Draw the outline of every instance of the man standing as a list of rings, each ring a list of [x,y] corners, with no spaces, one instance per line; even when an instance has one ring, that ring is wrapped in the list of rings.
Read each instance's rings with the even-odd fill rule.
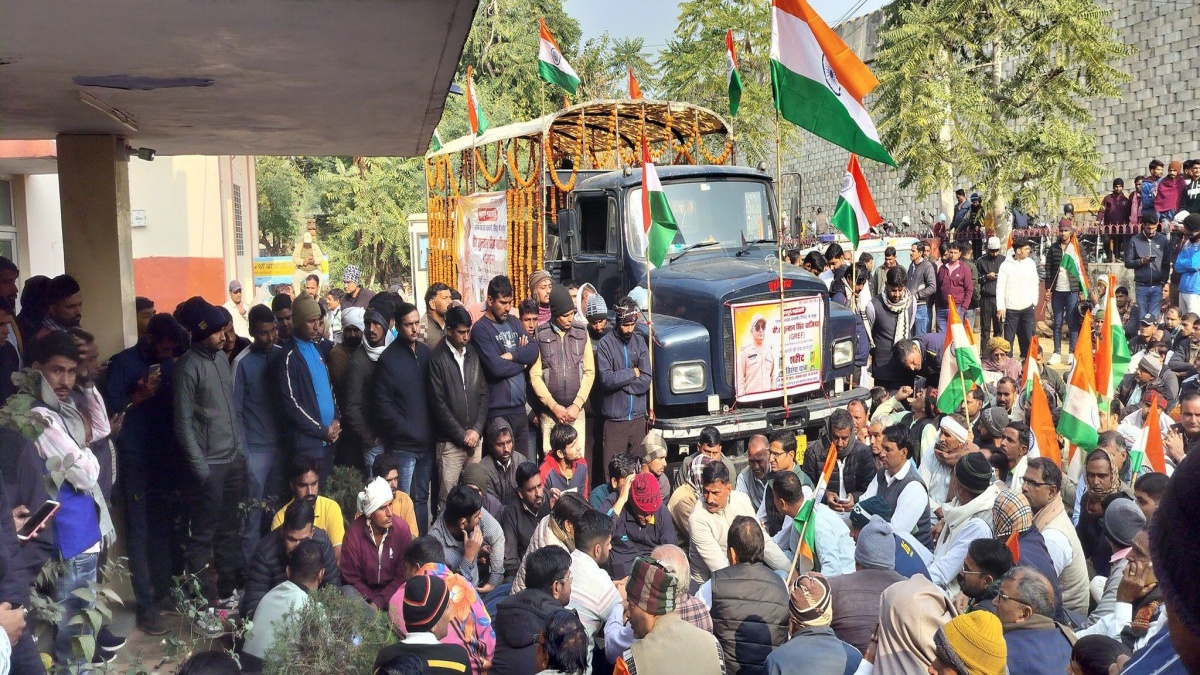
[[[284,346],[280,354],[279,375],[280,405],[287,423],[285,430],[288,436],[285,441],[291,462],[303,456],[317,461],[321,480],[327,480],[333,472],[334,457],[333,446],[338,440],[341,430],[328,369],[315,341],[321,334],[320,308],[312,298],[302,295],[293,302],[293,340]]]
[[[1200,313],[1200,213],[1190,213],[1183,221],[1186,239],[1175,261],[1175,270],[1181,275],[1178,287],[1180,311],[1185,312]]]
[[[914,296],[906,287],[907,277],[903,270],[896,266],[887,270],[882,292],[874,297],[864,311],[867,328],[871,337],[873,370],[877,377],[892,360],[894,346],[898,342],[910,339],[915,328],[917,307]]]
[[[1125,249],[1124,245],[1127,235],[1121,233],[1114,228],[1127,228],[1131,221],[1132,204],[1128,195],[1124,194],[1124,184],[1122,178],[1115,178],[1112,183],[1112,192],[1103,198],[1097,220],[1099,224],[1109,228],[1109,240],[1112,245],[1112,261],[1118,261],[1118,255],[1123,255]]]
[[[1167,278],[1167,265],[1166,256],[1168,240],[1165,234],[1158,232],[1157,217],[1143,218],[1141,232],[1131,238],[1126,246],[1125,257],[1125,268],[1134,270],[1135,290],[1135,300],[1142,313],[1157,313],[1162,301],[1162,287]]]
[[[440,282],[435,282],[428,287],[424,296],[425,300],[426,312],[420,319],[420,339],[432,350],[446,333],[446,313],[451,304],[451,289],[447,284]]]
[[[988,239],[987,254],[976,261],[976,265],[979,271],[981,284],[979,322],[981,337],[981,344],[986,344],[993,334],[998,335],[1003,334],[1002,322],[998,319],[997,310],[997,283],[999,270],[1005,260],[1004,256],[1000,255],[1001,243],[998,237],[993,236]]]
[[[960,188],[955,190],[955,198],[956,202],[954,208],[953,215],[949,229],[953,233],[967,224],[965,222],[971,208],[971,204],[969,203],[964,189]]]
[[[194,484],[189,511],[189,535],[186,555],[188,570],[199,577],[204,598],[214,606],[231,596],[239,584],[244,562],[240,538],[240,503],[243,496],[246,468],[237,433],[237,414],[234,408],[231,367],[220,351],[224,317],[218,309],[197,296],[185,302],[178,311],[179,320],[191,333],[192,347],[175,365],[174,384],[175,436],[184,453]]]
[[[275,343],[277,335],[277,324],[269,308],[263,305],[257,305],[249,311],[249,325],[253,343],[234,360],[234,403],[238,421],[237,429],[247,464],[247,497],[253,505],[264,499],[276,487],[269,482],[277,476],[280,451],[279,428],[276,407],[275,384],[269,376],[269,364],[279,351]],[[244,560],[251,560],[261,535],[262,527],[262,510],[256,505],[248,516],[242,539]]]
[[[628,297],[614,304],[615,322],[614,329],[603,336],[598,343],[596,355],[596,367],[603,392],[600,415],[604,418],[603,449],[601,462],[594,462],[593,466],[607,466],[614,455],[632,453],[640,446],[647,429],[648,394],[651,381],[648,345],[645,337],[635,329],[640,313],[637,303]]]
[[[1028,460],[1021,489],[1032,510],[1034,527],[1042,534],[1048,552],[1055,566],[1062,591],[1062,602],[1066,608],[1081,615],[1086,615],[1089,607],[1089,579],[1086,559],[1075,528],[1065,510],[1061,494],[1062,472],[1055,462],[1040,457]]]
[[[346,455],[353,457],[356,463],[361,462],[367,467],[371,466],[375,459],[382,451],[382,445],[368,418],[373,377],[377,361],[385,348],[389,321],[377,312],[351,307],[344,311],[345,331],[361,324],[363,337],[361,344],[353,350],[336,392],[345,424],[339,439]]]
[[[228,285],[228,294],[229,298],[223,305],[231,314],[234,331],[237,336],[245,338],[251,338],[248,320],[248,309],[243,303],[243,290],[241,282],[233,278]]]
[[[292,299],[291,294],[279,293],[271,300],[271,309],[276,320],[278,337],[277,342],[282,346],[291,341],[292,337],[293,316]]]
[[[426,390],[422,383],[428,382],[430,350],[419,338],[419,314],[414,304],[402,302],[395,313],[398,336],[379,357],[372,379],[372,391],[374,395],[376,430],[387,452],[392,453],[400,463],[399,487],[413,498],[420,533],[424,534],[429,528],[429,501],[434,455],[431,445],[432,428]]]
[[[528,435],[529,423],[526,411],[526,366],[531,365],[539,358],[539,348],[530,339],[517,317],[509,315],[514,295],[511,282],[506,276],[497,276],[489,282],[484,316],[473,324],[471,341],[476,348],[489,384],[489,401],[488,420],[504,417],[512,432],[514,446],[522,453],[530,447]]]
[[[482,438],[488,412],[488,387],[476,350],[469,343],[471,332],[471,317],[463,306],[450,307],[442,313],[440,331],[444,331],[445,340],[439,338],[430,355],[428,388],[429,402],[437,444],[436,453],[440,471],[439,509],[445,505],[446,496],[458,481],[464,465],[477,463],[481,460]],[[429,316],[436,311],[438,300],[436,294],[425,318],[432,324],[436,319]],[[448,297],[448,289],[443,293]]]
[[[541,430],[544,449],[550,447],[550,433],[556,424],[568,424],[573,426],[581,438],[586,438],[585,419],[582,408],[590,393],[595,374],[593,353],[586,329],[575,324],[576,309],[571,299],[569,290],[563,286],[557,285],[552,288],[550,296],[551,320],[539,326],[533,337],[540,354],[530,372],[530,384],[547,412],[541,416]]]
[[[1000,267],[997,278],[997,299],[999,306],[997,314],[1004,325],[1005,338],[1014,345],[1019,342],[1019,354],[1027,354],[1035,329],[1035,308],[1040,280],[1036,263],[1029,256],[1031,248],[1029,241],[1025,239],[1014,239],[1013,244],[1013,257],[1005,260]]]
[[[1074,235],[1072,222],[1064,217],[1059,223],[1059,236],[1047,252],[1045,265],[1047,282],[1046,299],[1052,306],[1052,322],[1054,341],[1054,352],[1050,358],[1050,364],[1056,364],[1061,361],[1060,354],[1063,332],[1068,334],[1068,355],[1073,354],[1075,343],[1078,337],[1081,320],[1076,310],[1082,286],[1078,277],[1070,272],[1063,262]]]
[[[944,263],[936,273],[937,283],[936,305],[937,309],[937,332],[944,332],[948,321],[949,301],[953,299],[961,317],[970,307],[974,293],[973,278],[969,268],[970,263],[961,262],[962,248],[957,242],[952,242],[947,245]]]
[[[343,309],[352,307],[366,308],[376,293],[361,287],[362,273],[360,268],[356,265],[350,264],[345,267],[342,278],[345,295],[343,296],[342,305]]]
[[[887,271],[898,267],[898,261],[896,255],[896,250],[894,246],[889,246],[885,249],[884,256],[884,264],[874,269],[872,273],[870,287],[870,293],[873,298],[883,294],[886,281]]]
[[[915,324],[912,333],[913,337],[919,337],[929,332],[929,304],[937,290],[936,271],[932,262],[925,258],[926,244],[920,240],[912,245],[910,252],[912,261],[909,266],[906,282],[909,291],[915,299]]]
[[[51,331],[66,331],[81,324],[83,300],[81,288],[75,279],[68,275],[64,274],[51,279],[46,286],[45,295],[45,300],[48,310],[41,329],[37,335],[40,337]]]

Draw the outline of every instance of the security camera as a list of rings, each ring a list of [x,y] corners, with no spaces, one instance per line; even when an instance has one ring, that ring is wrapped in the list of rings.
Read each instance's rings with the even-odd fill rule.
[[[153,161],[156,154],[156,150],[152,148],[141,147],[136,149],[136,154],[138,158],[144,161]]]

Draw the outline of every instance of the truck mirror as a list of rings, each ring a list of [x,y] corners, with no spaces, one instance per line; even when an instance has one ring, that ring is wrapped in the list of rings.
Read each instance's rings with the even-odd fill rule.
[[[575,258],[578,254],[580,249],[580,238],[579,225],[576,212],[572,209],[558,211],[557,217],[557,226],[564,259],[570,260]]]

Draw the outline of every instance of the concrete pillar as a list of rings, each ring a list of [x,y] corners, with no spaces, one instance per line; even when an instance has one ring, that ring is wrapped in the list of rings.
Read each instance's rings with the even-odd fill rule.
[[[136,342],[128,169],[128,162],[124,139],[111,135],[64,135],[57,136],[57,154],[65,270],[81,284],[84,301],[82,326],[96,336],[101,357],[105,358]]]

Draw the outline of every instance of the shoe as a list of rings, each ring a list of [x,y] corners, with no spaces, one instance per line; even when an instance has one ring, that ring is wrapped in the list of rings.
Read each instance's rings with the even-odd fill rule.
[[[1072,355],[1068,355],[1067,361],[1067,365],[1070,366],[1074,366],[1075,364],[1075,359],[1073,355],[1072,353]]]
[[[167,623],[159,611],[153,609],[138,616],[136,623],[137,628],[148,635],[159,636],[167,634],[169,630]]]
[[[235,590],[228,598],[221,598],[214,602],[214,607],[217,609],[222,609],[233,612],[237,610],[240,601],[241,593]]]
[[[214,639],[222,636],[225,632],[224,622],[218,615],[215,609],[209,608],[207,611],[197,616],[194,623],[196,630],[200,632],[202,637],[210,639]]]
[[[96,637],[96,641],[97,649],[112,653],[114,654],[125,646],[127,641],[127,637],[118,636],[114,635],[108,627],[102,627]]]
[[[1049,359],[1048,364],[1051,365],[1057,365],[1061,363],[1061,357],[1059,353],[1055,351]]]

